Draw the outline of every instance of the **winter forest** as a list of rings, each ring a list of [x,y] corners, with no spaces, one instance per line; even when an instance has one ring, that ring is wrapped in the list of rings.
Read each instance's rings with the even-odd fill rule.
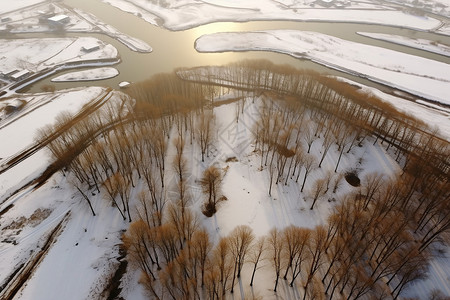
[[[139,284],[143,286],[149,299],[231,299],[238,290],[254,286],[245,298],[260,299],[267,288],[276,293],[282,286],[292,290],[291,299],[398,299],[409,284],[426,277],[430,259],[440,255],[441,247],[448,247],[450,227],[449,184],[450,150],[448,141],[434,128],[349,84],[330,77],[261,60],[249,60],[218,67],[179,68],[172,73],[156,75],[146,81],[134,84],[120,98],[108,101],[91,113],[82,115],[60,114],[55,123],[40,129],[36,141],[46,144],[53,161],[41,177],[42,182],[57,172],[62,172],[95,218],[97,212],[91,204],[92,197],[98,195],[112,206],[129,225],[122,237],[120,246],[126,258],[126,269],[139,273]],[[303,203],[296,216],[309,215],[318,219],[314,226],[265,224],[272,229],[262,233],[253,225],[239,224],[226,235],[211,235],[217,228],[208,228],[204,220],[213,220],[235,194],[225,193],[226,180],[232,180],[232,165],[243,165],[264,180],[258,187],[274,202],[288,201],[279,195],[286,195],[291,203]],[[395,172],[387,173],[362,169],[370,158],[368,147],[380,147],[397,167]],[[247,139],[223,151],[225,129],[241,126],[248,132]],[[220,109],[233,108],[231,117],[225,119]]]

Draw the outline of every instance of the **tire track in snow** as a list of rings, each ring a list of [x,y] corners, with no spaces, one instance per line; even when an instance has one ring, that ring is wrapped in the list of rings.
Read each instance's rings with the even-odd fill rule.
[[[14,270],[13,274],[5,284],[1,287],[0,296],[1,299],[13,299],[16,295],[26,283],[43,260],[56,239],[63,230],[63,224],[68,218],[71,212],[67,212],[62,220],[52,229],[40,251],[31,258],[25,264],[20,266],[19,269]]]

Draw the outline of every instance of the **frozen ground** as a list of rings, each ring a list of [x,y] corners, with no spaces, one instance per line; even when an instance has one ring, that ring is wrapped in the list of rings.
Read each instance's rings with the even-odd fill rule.
[[[225,32],[206,35],[202,36],[196,40],[195,46],[198,51],[203,52],[248,51],[273,51],[288,54],[301,59],[309,59],[313,61],[338,70],[366,78],[393,87],[398,88],[426,99],[450,105],[448,89],[450,82],[450,74],[448,70],[448,64],[391,50],[349,41],[320,33],[290,30],[273,30],[269,31],[245,32]]]
[[[52,79],[53,82],[60,82],[81,81],[92,81],[105,79],[112,78],[118,75],[120,73],[117,69],[110,67],[105,67],[103,68],[97,68],[81,71],[64,74]]]
[[[3,1],[2,5],[0,5],[0,14],[6,13],[29,6],[44,2],[46,1],[44,0],[16,0],[12,1],[8,1],[8,3],[5,2],[7,1]]]
[[[63,111],[74,113],[78,112],[83,106],[100,97],[106,93],[106,89],[98,87],[92,87],[88,88],[80,88],[69,90],[60,91],[53,94],[49,93],[17,96],[15,99],[26,102],[25,106],[20,110],[9,115],[1,114],[2,120],[0,124],[0,141],[2,141],[0,149],[0,166],[2,166],[6,159],[18,153],[32,145],[35,141],[37,130],[47,124],[52,124],[59,113]],[[0,174],[0,204],[8,196],[23,185],[27,183],[38,174],[44,170],[49,163],[48,155],[45,150],[40,150],[30,158],[22,162],[6,172]],[[7,105],[3,100],[0,104]]]
[[[371,1],[334,1],[333,8],[320,5],[320,1],[292,1],[258,0],[237,1],[207,0],[203,1],[195,0],[188,0],[172,2],[166,1],[124,0],[102,0],[105,2],[141,17],[152,24],[161,25],[171,30],[182,30],[213,22],[224,21],[284,20],[340,22],[351,22],[388,25],[411,28],[419,30],[432,30],[440,26],[441,22],[431,17],[398,10],[398,7],[385,2]]]
[[[46,68],[51,68],[61,64],[85,62],[86,61],[100,61],[105,60],[118,59],[118,53],[115,47],[98,39],[90,37],[81,37],[77,38],[41,38],[19,39],[4,39],[0,40],[0,52],[2,55],[0,58],[0,72],[3,72],[15,69],[27,69],[33,72],[41,71]],[[98,49],[91,51],[86,51],[82,49],[90,47],[98,47]]]
[[[418,39],[405,37],[403,36],[387,34],[376,33],[362,32],[358,32],[360,35],[376,39],[410,47],[413,48],[422,50],[450,57],[450,46],[445,44],[440,43],[424,39]]]
[[[388,2],[394,3],[400,5],[404,7],[409,7],[412,9],[422,10],[430,12],[447,17],[450,15],[450,2],[447,0],[431,0],[433,1],[427,0],[385,0]]]

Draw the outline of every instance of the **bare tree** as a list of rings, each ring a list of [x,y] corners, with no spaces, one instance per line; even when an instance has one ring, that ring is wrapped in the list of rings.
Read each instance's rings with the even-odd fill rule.
[[[251,228],[246,225],[240,225],[235,228],[230,234],[229,239],[230,246],[230,250],[234,258],[234,268],[231,289],[232,294],[234,290],[234,286],[235,278],[240,278],[241,272],[242,267],[245,262],[245,257],[254,239],[254,235]]]
[[[154,280],[156,279],[156,273],[153,269],[153,264],[155,264],[155,259],[151,250],[152,249],[151,240],[149,233],[149,227],[143,220],[139,220],[131,224],[127,232],[123,237],[123,242],[132,263],[137,264],[140,269]]]
[[[210,166],[210,167],[206,169],[203,173],[203,177],[199,180],[203,191],[207,196],[208,198],[205,204],[204,209],[204,214],[209,217],[215,213],[217,209],[217,203],[221,200],[220,193],[223,176],[221,170],[214,166]]]
[[[324,227],[318,225],[313,232],[311,243],[308,244],[308,250],[310,258],[308,264],[309,268],[308,269],[307,278],[304,284],[304,291],[305,289],[303,300],[305,300],[307,294],[308,286],[312,281],[314,276],[319,269],[323,263],[323,259],[324,247],[326,244],[327,232]]]
[[[234,262],[232,256],[230,252],[230,245],[229,238],[228,237],[224,238],[221,238],[213,251],[213,256],[211,264],[212,266],[217,268],[219,282],[221,286],[220,288],[221,292],[221,295],[225,295],[226,292],[229,288],[229,280],[232,275]]]
[[[361,190],[363,194],[365,199],[364,204],[364,209],[367,209],[369,204],[374,198],[377,193],[379,193],[380,189],[384,185],[383,174],[377,173],[369,173],[363,178],[362,183]]]
[[[204,157],[206,153],[207,155],[208,148],[210,144],[213,137],[213,126],[214,116],[213,112],[202,110],[201,111],[199,116],[199,120],[197,120],[197,126],[198,142],[200,146],[201,152],[202,162],[204,162]]]
[[[119,211],[124,221],[126,218],[123,211],[122,210],[116,200],[116,196],[118,195],[118,191],[117,186],[115,182],[115,177],[113,176],[111,176],[104,181],[103,186],[105,189],[109,197],[115,206]]]
[[[292,269],[293,277],[292,283],[295,279],[295,273],[300,265],[296,264],[294,269],[294,263],[301,263],[304,259],[303,255],[305,247],[307,240],[305,239],[308,235],[304,233],[309,231],[308,230],[291,225],[291,226],[285,228],[282,232],[284,241],[284,245],[286,250],[284,251],[286,264],[286,270],[283,277],[284,280],[287,280],[288,271]]]
[[[324,135],[324,139],[322,147],[323,151],[321,159],[320,159],[318,167],[320,168],[325,157],[327,153],[333,144],[334,140],[334,136],[331,133],[331,131],[328,131],[327,134]]]
[[[310,195],[312,199],[312,203],[310,209],[311,210],[313,209],[315,204],[318,199],[325,195],[326,191],[326,180],[324,179],[318,179],[314,184],[310,192]]]
[[[336,176],[334,176],[331,185],[332,183],[332,193],[336,193],[339,187],[341,186],[344,175],[341,173],[340,173]]]
[[[212,248],[212,244],[209,240],[209,236],[208,232],[204,229],[200,229],[195,232],[190,242],[190,246],[194,254],[198,261],[201,275],[201,286],[203,287],[205,284],[205,271],[208,257],[210,252]]]
[[[283,267],[282,261],[284,250],[284,243],[282,235],[278,229],[275,228],[270,231],[267,239],[272,265],[274,269],[276,277],[275,281],[274,292],[276,292],[281,271]]]
[[[314,127],[314,123],[313,121],[309,121],[305,123],[306,130],[303,131],[303,138],[307,144],[308,146],[307,154],[308,153],[309,155],[311,147],[313,143],[316,139],[316,137],[314,134],[315,129]]]
[[[336,173],[338,169],[339,164],[344,151],[345,151],[347,145],[351,143],[350,137],[352,133],[353,128],[352,127],[343,125],[344,126],[337,126],[334,131],[334,135],[336,139],[336,142],[338,146],[339,155],[338,158],[334,172]],[[343,121],[342,124],[344,124]]]
[[[87,202],[94,217],[96,215],[91,202],[89,198],[86,194],[82,189],[82,185],[80,183],[77,179],[74,178],[70,180],[70,182],[79,192],[82,196]]]
[[[312,169],[315,168],[316,162],[316,161],[315,157],[311,155],[306,154],[303,157],[303,159],[302,163],[305,170],[304,178],[302,184],[301,191],[302,193],[306,182],[307,177]],[[298,180],[298,175],[297,178],[296,183]]]
[[[253,286],[253,283],[256,271],[258,267],[258,265],[263,256],[264,252],[266,248],[266,238],[265,236],[261,236],[251,248],[249,254],[249,260],[253,265],[252,278],[251,276],[250,286]]]

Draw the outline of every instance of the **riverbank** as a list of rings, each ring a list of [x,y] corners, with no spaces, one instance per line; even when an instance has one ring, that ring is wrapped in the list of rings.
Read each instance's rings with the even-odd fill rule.
[[[450,106],[450,101],[448,97],[447,88],[450,83],[450,76],[448,72],[448,64],[438,62],[382,48],[351,42],[327,35],[314,32],[310,32],[287,30],[274,30],[270,31],[248,32],[225,32],[205,35],[196,40],[195,47],[199,52],[250,51],[272,51],[287,54],[297,58],[310,60],[357,76],[364,77],[379,83],[408,92],[422,98],[437,102],[446,106]]]
[[[184,30],[215,22],[233,21],[234,22],[286,20],[293,21],[311,21],[338,22],[386,25],[425,31],[432,31],[439,28],[443,25],[441,21],[423,14],[414,14],[414,11],[405,12],[398,9],[398,4],[385,2],[381,4],[371,4],[366,1],[311,1],[295,2],[285,1],[281,2],[269,0],[238,2],[229,3],[228,1],[212,0],[199,2],[192,0],[184,1],[179,3],[153,2],[142,0],[109,0],[104,2],[137,16],[154,25],[161,26],[170,30]]]
[[[7,83],[3,90],[3,96],[7,96],[16,91],[24,88],[31,84],[56,73],[63,70],[91,66],[101,66],[117,64],[120,60],[119,53],[115,47],[95,38],[87,37],[80,38],[56,38],[36,39],[0,40],[0,53],[2,53],[2,58],[0,61],[0,69],[2,72],[3,81]],[[21,72],[25,74],[22,76],[14,76]]]
[[[56,3],[45,1],[28,6],[17,7],[13,5],[5,5],[4,9],[0,13],[2,21],[0,25],[0,33],[5,34],[50,33],[58,34],[71,33],[77,33],[88,34],[97,33],[106,35],[115,39],[133,51],[141,53],[148,53],[152,52],[152,47],[141,40],[121,32],[109,24],[103,22],[95,16],[80,9],[73,8],[63,3]],[[55,22],[51,21],[51,16],[64,16],[64,21]],[[8,7],[17,9],[8,12]],[[24,2],[23,6],[32,2]]]

